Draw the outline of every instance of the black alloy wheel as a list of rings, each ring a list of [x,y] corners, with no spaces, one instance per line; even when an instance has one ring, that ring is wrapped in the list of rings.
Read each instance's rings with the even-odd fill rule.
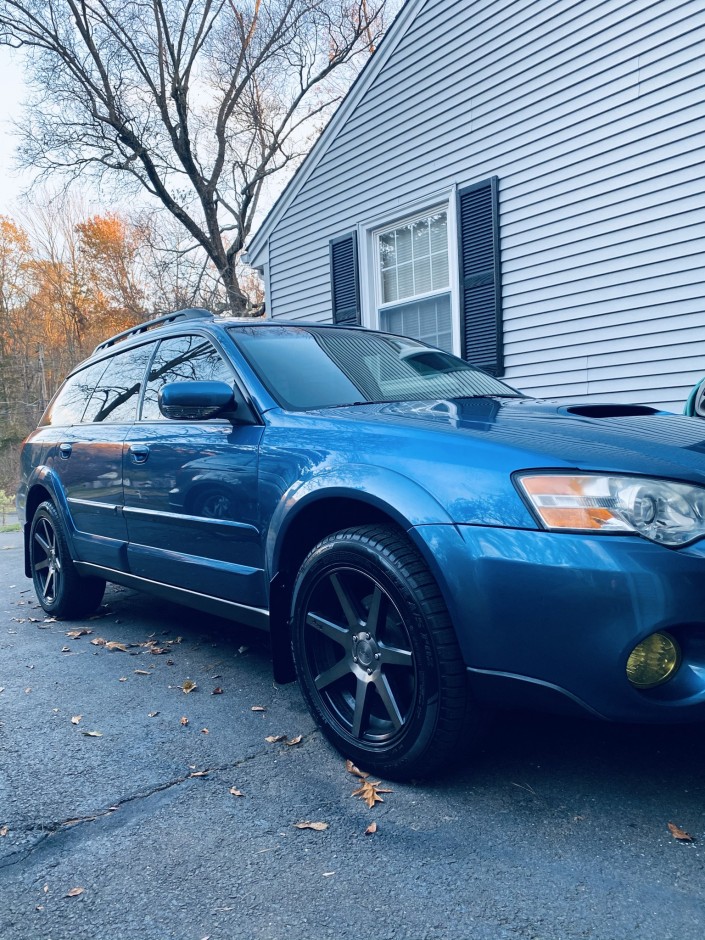
[[[315,718],[332,743],[363,770],[401,779],[439,771],[457,755],[460,736],[471,732],[477,722],[466,723],[467,701],[465,669],[451,623],[436,583],[420,556],[404,535],[390,526],[365,526],[336,533],[318,544],[303,562],[294,591],[292,622],[292,648],[303,693]]]
[[[38,600],[46,612],[61,618],[82,617],[93,612],[99,605],[105,589],[105,580],[92,577],[81,577],[76,570],[70,555],[58,512],[52,502],[44,502],[37,509],[32,521],[29,539],[29,554],[33,581]]]

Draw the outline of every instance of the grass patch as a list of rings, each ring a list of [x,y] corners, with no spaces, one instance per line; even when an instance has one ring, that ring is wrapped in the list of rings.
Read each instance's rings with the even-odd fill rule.
[[[19,522],[14,524],[0,525],[0,533],[4,533],[17,532],[21,531],[21,526]]]

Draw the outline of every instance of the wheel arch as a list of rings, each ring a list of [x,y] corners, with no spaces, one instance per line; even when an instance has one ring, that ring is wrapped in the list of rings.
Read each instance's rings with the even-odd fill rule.
[[[405,533],[413,526],[426,523],[450,523],[450,519],[441,505],[419,485],[399,474],[353,465],[306,482],[284,495],[270,525],[267,543],[267,570],[271,573],[270,590],[270,629],[274,676],[277,682],[293,681],[295,676],[290,647],[289,609],[292,589],[299,569],[308,552],[326,536],[349,527],[377,523],[391,525]]]
[[[39,505],[46,501],[51,501],[62,511],[64,518],[70,520],[68,513],[68,507],[61,487],[52,470],[46,466],[36,468],[28,482],[24,511],[23,539],[24,545],[24,565],[26,577],[32,578],[29,550],[29,536],[33,518]],[[71,550],[71,540],[69,536],[68,542]]]

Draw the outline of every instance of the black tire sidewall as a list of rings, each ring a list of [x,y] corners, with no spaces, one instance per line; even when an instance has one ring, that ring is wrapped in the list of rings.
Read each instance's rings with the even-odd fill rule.
[[[333,540],[325,540],[310,553],[299,572],[292,599],[292,650],[302,692],[321,729],[335,746],[363,768],[388,775],[420,762],[433,739],[439,716],[441,680],[438,658],[423,606],[412,587],[403,577],[393,552],[388,552],[378,543],[337,537]],[[304,616],[312,591],[322,578],[339,568],[352,568],[363,572],[378,582],[390,596],[403,618],[411,643],[416,673],[416,696],[404,733],[387,744],[363,746],[342,728],[330,714],[314,685],[308,666],[304,635]]]

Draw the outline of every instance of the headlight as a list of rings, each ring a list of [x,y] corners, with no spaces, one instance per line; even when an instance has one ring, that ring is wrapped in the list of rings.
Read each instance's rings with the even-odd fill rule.
[[[545,528],[553,530],[589,531],[595,533],[636,533],[658,543],[670,546],[681,546],[705,536],[705,488],[662,480],[624,476],[556,474],[523,474],[516,477],[520,486]]]

